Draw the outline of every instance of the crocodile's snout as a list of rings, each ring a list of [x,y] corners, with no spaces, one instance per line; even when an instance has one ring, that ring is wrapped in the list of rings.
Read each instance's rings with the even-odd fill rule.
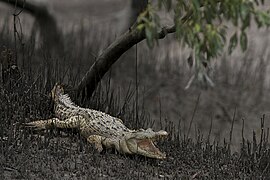
[[[166,154],[162,152],[156,147],[155,142],[161,140],[161,139],[165,139],[168,135],[168,133],[167,132],[162,130],[157,132],[155,132],[151,129],[146,129],[148,130],[141,130],[137,132],[135,132],[136,135],[133,134],[133,137],[128,140],[127,139],[127,144],[130,151],[134,153],[142,155],[147,157],[159,159],[164,159],[166,158]]]

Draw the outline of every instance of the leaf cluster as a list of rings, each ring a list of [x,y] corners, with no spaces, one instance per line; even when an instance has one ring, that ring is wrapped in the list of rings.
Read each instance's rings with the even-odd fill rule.
[[[261,10],[260,6],[264,4],[264,0],[260,1],[256,0],[180,0],[159,0],[155,1],[150,1],[145,11],[139,16],[137,21],[139,30],[144,30],[149,47],[153,47],[157,34],[161,27],[160,23],[160,19],[157,13],[157,11],[164,8],[168,11],[174,11],[174,22],[176,26],[176,34],[179,41],[193,49],[202,56],[202,55],[208,60],[220,54],[226,44],[227,38],[226,33],[229,25],[235,27],[235,32],[231,37],[229,41],[229,54],[233,51],[239,43],[243,51],[247,49],[248,38],[245,30],[250,26],[252,19],[254,19],[258,27],[268,27],[270,24],[270,15],[269,11]]]
[[[157,43],[157,37],[158,31],[160,27],[160,19],[157,13],[157,9],[153,6],[150,4],[148,4],[145,11],[141,13],[138,17],[137,21],[138,21],[137,29],[140,31],[144,31],[145,33],[146,38],[148,46],[152,48],[153,47],[155,42]]]
[[[264,0],[185,0],[154,0],[150,1],[145,11],[138,17],[137,22],[138,26],[137,27],[140,31],[144,31],[149,47],[153,47],[155,42],[157,42],[158,32],[161,28],[160,21],[158,14],[158,10],[166,10],[174,13],[174,21],[176,32],[176,36],[183,45],[186,45],[193,50],[192,54],[196,67],[200,72],[203,67],[205,62],[220,55],[228,40],[228,51],[230,55],[236,48],[239,43],[241,48],[244,52],[247,48],[248,42],[247,30],[250,26],[252,21],[256,23],[258,28],[270,26],[270,10],[263,10]],[[229,39],[227,34],[228,26],[235,31]]]

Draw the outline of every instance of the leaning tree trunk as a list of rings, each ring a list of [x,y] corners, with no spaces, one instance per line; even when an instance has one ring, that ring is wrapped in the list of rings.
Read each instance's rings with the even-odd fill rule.
[[[132,47],[146,38],[144,31],[140,31],[136,28],[137,24],[135,23],[127,32],[122,35],[117,39],[107,48],[98,56],[94,64],[90,68],[80,82],[76,88],[77,94],[87,98],[91,97],[92,94],[96,88],[98,84],[102,78],[110,68],[120,57],[123,54]],[[175,33],[176,29],[176,25],[169,27],[163,27],[157,34],[155,38],[160,39],[164,38],[167,34],[171,33]],[[191,11],[181,18],[182,22],[185,23],[189,19],[193,12]]]
[[[83,97],[89,98],[92,94],[96,88],[98,84],[102,78],[110,68],[120,57],[123,54],[132,47],[146,38],[144,33],[145,32],[137,30],[135,24],[131,29],[122,35],[116,40],[98,56],[95,62],[90,68],[82,79],[78,85],[76,89],[79,95]],[[171,26],[173,27],[166,27],[162,28],[160,32],[158,33],[157,38],[160,39],[164,38],[168,33],[174,33],[175,31],[175,26]]]
[[[116,41],[109,46],[97,59],[95,63],[89,70],[83,78],[79,84],[77,88],[77,92],[83,96],[81,97],[85,97],[89,98],[92,94],[96,88],[99,82],[102,78],[104,75],[110,68],[119,58],[122,54],[128,50],[137,43],[144,39],[143,34],[141,34],[135,30],[132,30],[127,32],[123,35]],[[139,14],[145,10],[148,3],[148,0],[131,0],[130,8],[128,14],[129,12],[128,19],[128,23],[127,27],[130,27],[134,24],[136,24],[137,16],[138,18]]]

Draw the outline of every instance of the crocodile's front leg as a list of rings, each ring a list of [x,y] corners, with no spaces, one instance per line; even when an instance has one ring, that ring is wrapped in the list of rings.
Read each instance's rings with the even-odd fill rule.
[[[104,137],[97,135],[90,135],[87,139],[88,142],[95,145],[95,148],[99,151],[97,152],[101,152],[103,149],[102,145],[102,141],[104,138]]]
[[[53,118],[45,120],[40,120],[34,121],[27,123],[23,124],[27,127],[32,127],[36,129],[34,130],[43,130],[53,128],[64,128],[62,129],[69,128],[79,128],[81,119],[84,118],[81,116],[73,116],[64,120],[61,120],[57,118]]]
[[[114,148],[118,150],[119,152],[120,150],[120,144],[121,144],[120,140],[117,140],[112,138],[108,138],[98,135],[90,135],[89,137],[88,135],[87,141],[90,143],[94,144],[96,149],[100,152],[103,150],[103,146],[105,146],[107,148]],[[128,153],[129,153],[129,151],[125,152]]]

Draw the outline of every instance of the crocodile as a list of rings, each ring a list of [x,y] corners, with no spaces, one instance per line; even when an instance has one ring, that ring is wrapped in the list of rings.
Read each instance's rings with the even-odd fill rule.
[[[125,126],[122,120],[100,111],[87,108],[80,107],[73,102],[72,101],[69,95],[64,93],[64,87],[60,84],[56,84],[51,91],[51,96],[54,102],[54,111],[55,117],[49,119],[32,121],[32,122],[25,123],[25,126],[33,128],[37,130],[43,130],[52,128],[77,129],[81,135],[87,139],[87,142],[92,143],[99,152],[103,151],[103,147],[110,148],[115,148],[119,152],[125,154],[137,154],[139,155],[157,159],[166,159],[166,154],[160,151],[156,146],[155,141],[166,138],[168,135],[167,131],[162,130],[155,132],[151,128],[145,129],[132,130]]]

